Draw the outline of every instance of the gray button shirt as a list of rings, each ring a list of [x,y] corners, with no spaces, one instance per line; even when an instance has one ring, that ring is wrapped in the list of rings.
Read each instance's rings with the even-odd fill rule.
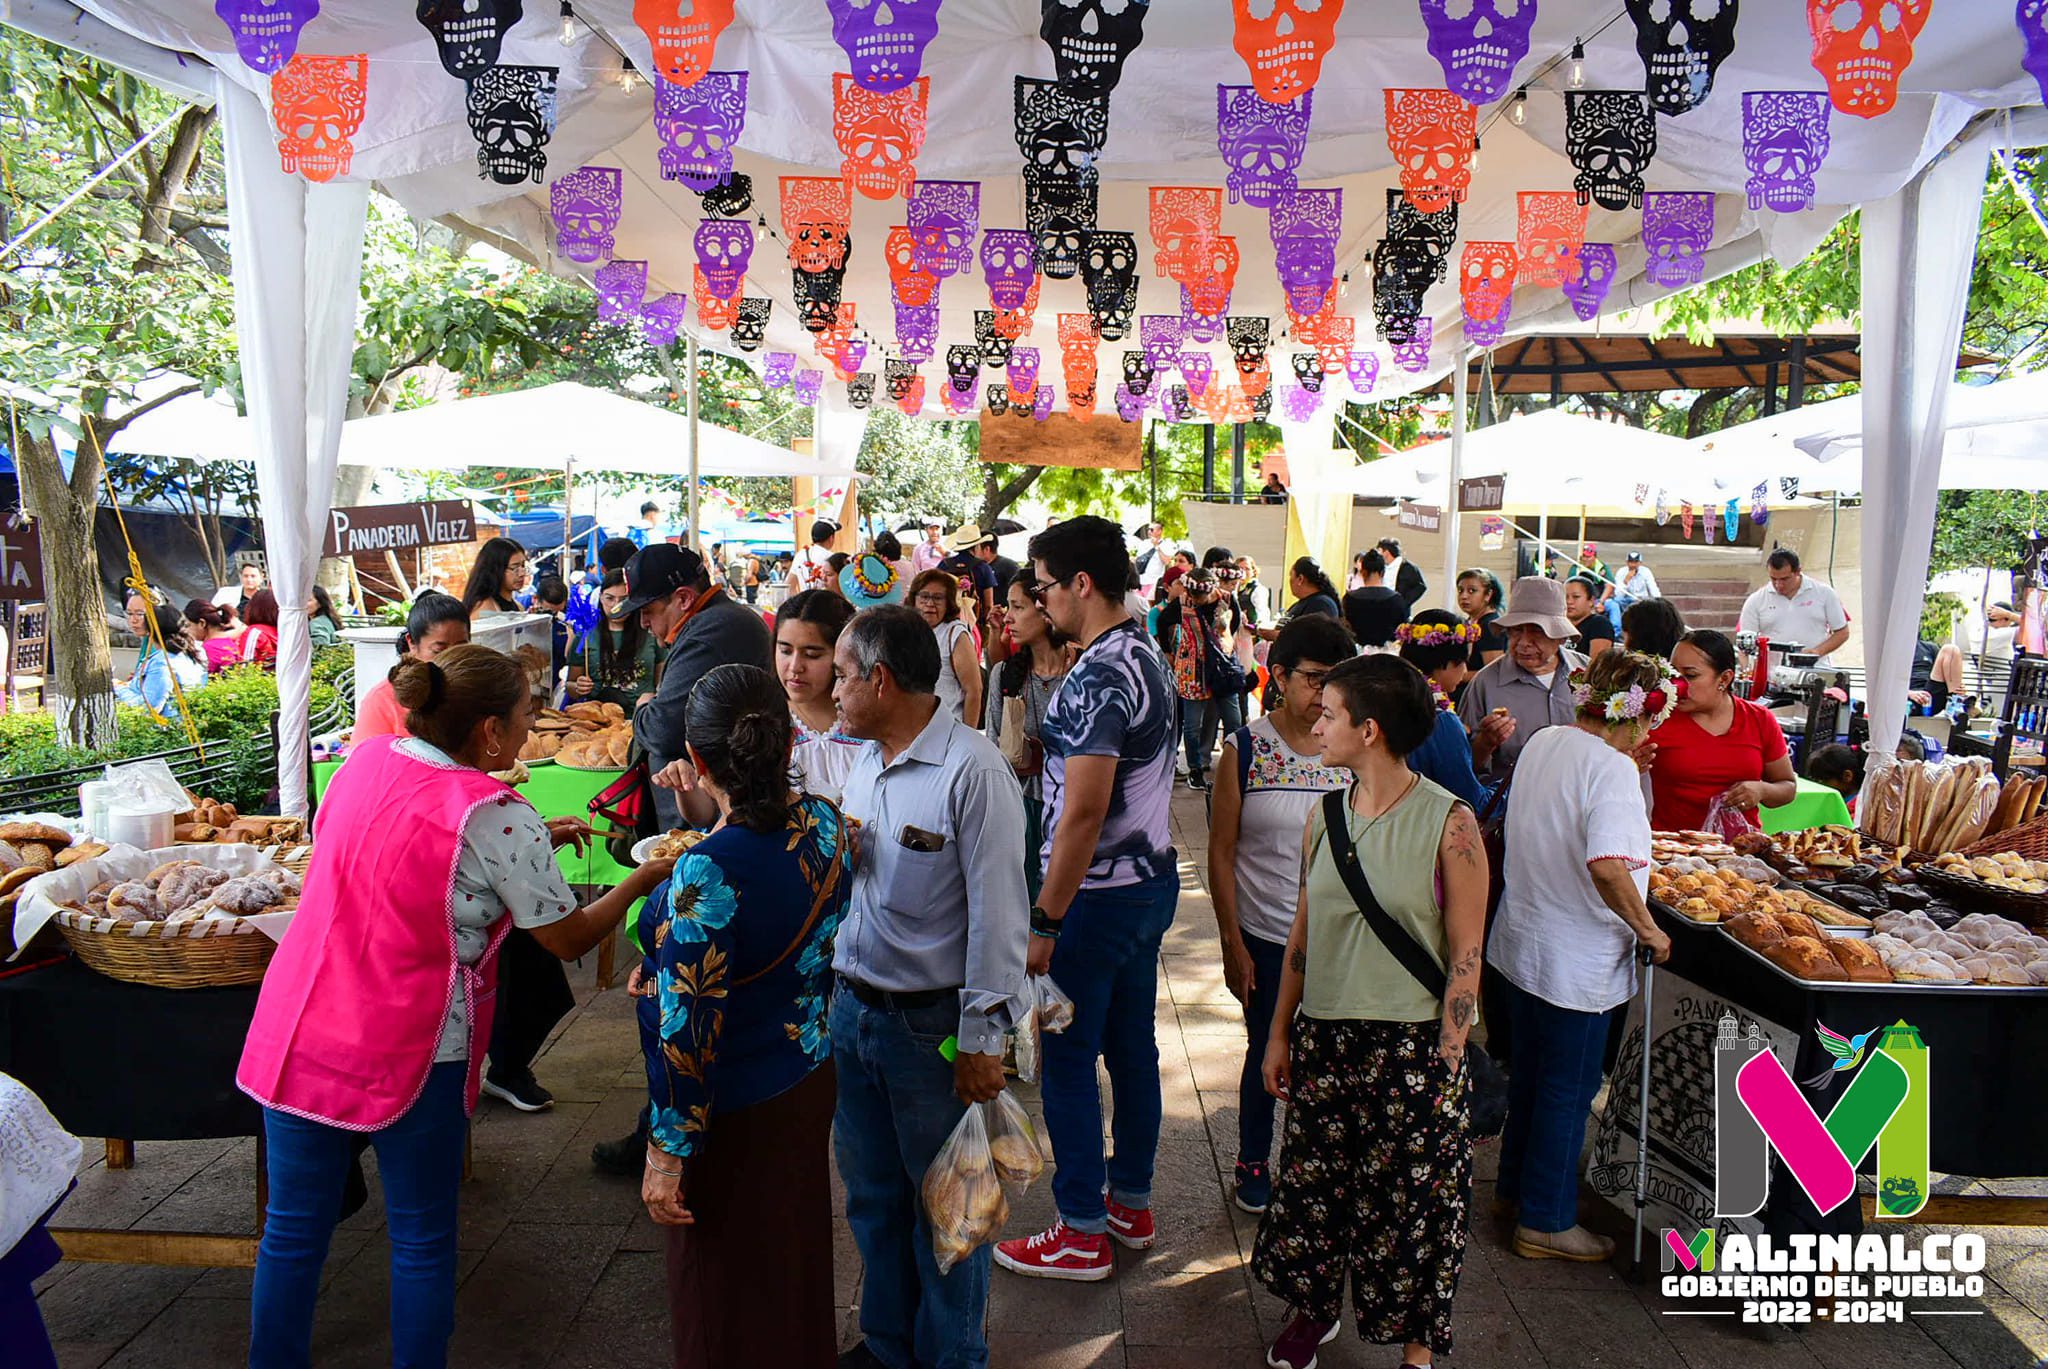
[[[1459,719],[1472,734],[1495,708],[1506,708],[1517,724],[1514,733],[1497,748],[1488,764],[1480,773],[1498,776],[1510,769],[1531,737],[1545,727],[1571,723],[1576,715],[1568,675],[1586,665],[1586,657],[1563,649],[1547,690],[1541,680],[1516,664],[1510,653],[1482,669],[1469,680],[1458,706]]]
[[[905,993],[960,986],[959,1050],[980,1054],[1000,1054],[1003,1035],[1021,1009],[1029,935],[1029,907],[1024,874],[1025,813],[1019,784],[996,745],[940,708],[912,744],[884,766],[880,744],[868,741],[845,783],[842,810],[861,823],[860,854],[849,913],[838,930],[833,970],[877,989]],[[913,851],[902,840],[910,826],[945,838],[937,852]]]

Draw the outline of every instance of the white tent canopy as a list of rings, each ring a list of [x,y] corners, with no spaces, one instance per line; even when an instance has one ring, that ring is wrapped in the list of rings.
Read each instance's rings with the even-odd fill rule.
[[[1955,490],[2048,490],[2048,372],[1977,385],[1955,384],[1949,390],[1939,472],[1939,488]],[[1703,463],[1766,471],[1770,476],[1798,479],[1802,489],[1854,493],[1864,488],[1865,418],[1861,395],[1853,395],[1758,419],[1696,439],[1691,445]]]
[[[459,469],[472,466],[557,468],[573,458],[575,470],[628,472],[678,477],[688,469],[689,418],[648,403],[570,381],[448,402],[347,421],[342,428],[339,464],[419,471]],[[161,406],[116,436],[114,451],[200,460],[255,460],[250,421],[236,416],[232,405],[196,395]],[[708,422],[697,424],[700,473],[705,476],[850,476],[851,462],[827,463]]]
[[[1463,442],[1462,477],[1504,476],[1506,502],[1510,507],[1637,507],[1648,515],[1661,491],[1671,499],[1713,504],[1747,495],[1755,480],[1740,484],[1709,469],[1683,439],[1557,409],[1547,409],[1467,432]],[[1436,503],[1445,499],[1450,472],[1450,444],[1441,442],[1367,463],[1346,476],[1347,491],[1354,495]]]

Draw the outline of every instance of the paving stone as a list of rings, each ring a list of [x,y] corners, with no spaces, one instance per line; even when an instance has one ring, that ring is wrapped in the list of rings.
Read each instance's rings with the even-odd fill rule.
[[[2048,1323],[2008,1296],[1987,1294],[1982,1303],[1986,1315],[1908,1316],[1934,1341],[1963,1366],[2036,1366],[2048,1361]],[[1939,1311],[1962,1311],[1958,1303],[1943,1303]]]
[[[1659,1326],[1689,1369],[1712,1369],[1737,1363],[1748,1369],[1817,1369],[1820,1363],[1810,1346],[1791,1328],[1746,1325],[1733,1318],[1658,1317]]]
[[[38,1303],[52,1341],[122,1346],[178,1301],[200,1279],[202,1270],[136,1265],[91,1264],[71,1266],[72,1272],[39,1295]]]
[[[1064,1331],[1058,1334],[1035,1334],[992,1331],[988,1337],[991,1366],[1029,1365],[1036,1369],[1125,1369],[1126,1365],[1159,1364],[1156,1360],[1127,1359],[1124,1345],[1116,1334],[1075,1335]]]
[[[992,1337],[997,1332],[1032,1335],[1055,1329],[1062,1334],[1115,1335],[1123,1326],[1121,1268],[1117,1278],[1092,1283],[1030,1278],[997,1268],[993,1269],[986,1325]]]
[[[612,1256],[551,1362],[553,1369],[610,1369],[621,1364],[657,1366],[668,1362],[672,1345],[664,1258],[661,1254],[620,1250]]]
[[[1669,1361],[1673,1353],[1656,1320],[1617,1280],[1614,1291],[1596,1293],[1561,1287],[1525,1288],[1510,1286],[1509,1295],[1513,1309],[1546,1362],[1563,1365],[1647,1365]]]
[[[1922,1324],[1910,1317],[1904,1325],[1815,1325],[1798,1330],[1802,1344],[1825,1369],[1929,1369],[1954,1369],[1958,1361],[1929,1335]],[[1971,1361],[1963,1361],[1974,1369],[1979,1367]]]
[[[248,1305],[228,1299],[188,1298],[175,1301],[105,1362],[109,1369],[161,1369],[165,1366],[229,1365],[246,1362],[250,1325]]]
[[[494,1369],[546,1365],[560,1347],[620,1243],[620,1226],[521,1223],[512,1224],[457,1293],[456,1332],[451,1348],[451,1362],[492,1365]]]

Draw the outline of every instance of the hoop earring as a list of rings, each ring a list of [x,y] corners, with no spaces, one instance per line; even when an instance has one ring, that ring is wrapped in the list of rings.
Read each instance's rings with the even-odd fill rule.
[[[493,758],[500,756],[500,747],[494,745],[487,749],[487,755]]]

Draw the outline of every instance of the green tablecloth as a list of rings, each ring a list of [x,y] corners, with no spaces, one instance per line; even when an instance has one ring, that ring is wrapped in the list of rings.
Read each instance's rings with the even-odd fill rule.
[[[1776,808],[1767,807],[1761,810],[1762,829],[1767,833],[1799,831],[1826,826],[1852,826],[1846,801],[1838,790],[1803,777],[1796,779],[1797,793],[1792,803]]]
[[[530,765],[531,778],[517,788],[544,818],[570,816],[590,820],[588,802],[624,772],[616,770],[590,771],[573,769],[555,764]],[[587,852],[579,853],[567,846],[558,852],[558,864],[565,878],[573,884],[610,886],[622,882],[629,869],[613,861],[602,842],[594,842]],[[317,762],[313,767],[315,798],[321,798],[341,762]]]

